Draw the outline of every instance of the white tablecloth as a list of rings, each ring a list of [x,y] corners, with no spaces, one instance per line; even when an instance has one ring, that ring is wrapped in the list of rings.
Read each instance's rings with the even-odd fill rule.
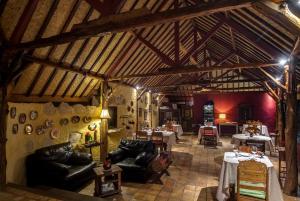
[[[199,128],[198,135],[198,141],[200,142],[202,136],[204,132],[204,127],[206,126],[202,126]],[[214,134],[217,136],[217,141],[219,141],[219,134],[216,126],[211,126],[213,129]]]
[[[252,136],[254,137],[250,137],[250,135],[246,134],[236,134],[232,136],[232,141],[233,139],[232,143],[239,145],[241,143],[239,142],[244,142],[249,139],[251,139],[261,141],[265,141],[266,147],[267,149],[268,147],[268,150],[274,149],[274,146],[271,138],[267,136],[257,135]]]
[[[230,184],[236,184],[237,178],[237,167],[240,159],[241,160],[247,160],[250,158],[248,157],[236,157],[234,152],[227,152],[224,154],[224,158],[223,162],[219,179],[219,183],[216,197],[218,201],[224,201],[228,199],[230,194],[229,195],[229,190]],[[264,156],[264,158],[255,158],[255,160],[266,164],[268,168],[269,178],[269,184],[268,188],[269,198],[270,201],[283,201],[283,197],[279,182],[277,177],[276,172],[271,162],[268,157]]]
[[[174,132],[172,131],[160,131],[158,132],[162,132],[164,137],[164,141],[167,145],[167,151],[171,151],[173,143],[174,144],[176,144],[176,136]],[[152,134],[152,130],[148,130],[146,131],[150,137]],[[136,139],[136,135],[137,134],[133,133],[133,139]]]
[[[269,136],[268,127],[266,125],[262,125],[262,129],[261,127],[262,130],[261,135],[268,136]],[[246,129],[248,126],[248,124],[243,124],[243,128],[242,133],[246,134],[250,134],[246,131]]]
[[[179,137],[183,134],[183,130],[181,125],[177,124],[179,125],[173,125],[173,131],[176,132],[178,137]]]

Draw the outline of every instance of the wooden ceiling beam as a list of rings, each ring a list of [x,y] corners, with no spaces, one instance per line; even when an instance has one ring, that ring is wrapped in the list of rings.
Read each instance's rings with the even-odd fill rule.
[[[202,49],[202,48],[211,37],[221,28],[224,23],[224,20],[220,20],[220,22],[218,23],[208,32],[199,40],[201,41],[198,41],[196,46],[198,47],[194,48],[191,50],[182,58],[181,63],[185,63],[192,55],[201,49]]]
[[[72,72],[76,74],[80,74],[84,76],[87,76],[93,79],[102,80],[100,81],[104,80],[104,76],[102,75],[100,75],[94,74],[86,70],[82,69],[80,70],[79,68],[66,63],[57,63],[48,59],[43,59],[32,56],[25,56],[24,59],[31,62],[37,63],[43,65],[49,66],[54,68],[69,72]]]
[[[153,72],[144,74],[137,74],[127,75],[116,77],[111,78],[111,80],[120,79],[140,78],[144,78],[156,76],[165,76],[170,75],[187,74],[201,72],[208,72],[218,70],[229,70],[240,69],[261,68],[278,66],[280,64],[273,62],[268,62],[266,63],[252,63],[242,64],[226,65],[218,66],[200,67],[197,65],[195,65],[183,66],[179,68],[177,66],[175,70],[172,68],[165,68],[160,71]]]
[[[170,57],[165,54],[152,44],[144,38],[142,37],[140,33],[131,32],[133,36],[134,36],[146,47],[151,51],[157,56],[161,59],[162,62],[170,66],[176,65],[175,64],[175,63]]]
[[[225,23],[233,29],[233,31],[235,31],[247,38],[249,41],[251,43],[259,49],[263,51],[267,54],[273,59],[278,59],[285,55],[284,54],[284,53],[277,51],[275,47],[274,47],[263,39],[258,40],[259,36],[258,36],[250,30],[247,28],[241,25],[229,17],[226,17],[224,14],[219,13],[215,14],[218,20],[225,20]]]
[[[232,80],[216,81],[212,81],[202,82],[201,84],[201,81],[197,82],[189,82],[180,84],[162,85],[156,86],[158,85],[150,86],[144,86],[147,88],[152,88],[150,89],[159,88],[175,87],[182,86],[186,86],[199,85],[201,86],[203,84],[220,84],[233,83],[250,82],[270,82],[270,80],[258,79],[244,79],[242,80]]]
[[[96,10],[100,12],[102,16],[106,16],[110,14],[115,13],[120,7],[124,1],[125,0],[106,0],[102,1],[96,0],[84,0],[88,3]]]
[[[82,103],[86,103],[90,100],[89,97],[70,97],[52,96],[30,96],[11,94],[13,95],[9,95],[8,100],[9,102],[20,103],[38,103],[57,102],[69,102]]]
[[[21,43],[17,45],[9,47],[10,50],[25,49],[31,49],[38,48],[55,45],[66,43],[85,38],[95,36],[106,35],[104,34],[123,32],[130,31],[141,28],[146,27],[153,26],[158,24],[169,23],[181,20],[185,20],[201,16],[215,14],[213,13],[221,12],[248,7],[252,6],[252,3],[257,2],[257,0],[242,0],[238,1],[234,0],[225,0],[225,1],[208,4],[199,6],[187,7],[169,10],[162,12],[153,13],[149,12],[149,13],[145,12],[138,14],[136,10],[121,14],[104,17],[98,20],[93,20],[88,23],[81,24],[75,25],[71,31],[67,32],[57,35],[46,38],[42,38],[34,41],[29,42]]]
[[[267,82],[263,82],[263,83],[269,92],[271,97],[273,97],[273,98],[276,102],[280,100],[279,96],[277,94],[270,86]]]
[[[275,79],[277,78],[275,78],[265,70],[261,68],[259,68],[262,73],[268,77],[278,86],[285,90],[287,90],[286,86],[281,83],[279,83],[281,82]]]

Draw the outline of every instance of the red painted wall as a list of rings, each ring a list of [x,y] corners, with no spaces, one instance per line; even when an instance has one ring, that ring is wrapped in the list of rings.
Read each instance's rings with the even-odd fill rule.
[[[193,117],[194,123],[200,124],[199,123],[203,124],[203,105],[207,102],[211,100],[214,102],[215,110],[215,123],[216,125],[219,121],[218,117],[220,113],[226,113],[226,121],[231,121],[238,122],[238,106],[241,104],[247,104],[251,105],[252,109],[252,115],[254,120],[259,120],[269,127],[269,131],[274,131],[275,127],[276,109],[276,103],[267,93],[263,92],[240,92],[238,93],[211,94],[194,95]]]

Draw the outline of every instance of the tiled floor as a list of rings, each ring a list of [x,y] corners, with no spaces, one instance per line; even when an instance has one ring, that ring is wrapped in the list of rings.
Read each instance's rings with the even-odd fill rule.
[[[163,184],[149,184],[127,183],[122,183],[122,194],[109,197],[106,200],[137,201],[208,201],[215,200],[216,191],[218,184],[218,179],[224,152],[232,149],[232,145],[230,143],[230,138],[222,138],[222,146],[218,146],[218,149],[205,148],[201,145],[199,145],[195,136],[189,135],[191,136],[183,136],[178,144],[173,147],[173,163],[169,168],[170,176],[164,175],[162,178]],[[94,190],[93,188],[94,184],[92,183],[80,192],[81,194],[92,195]],[[289,198],[285,197],[285,201],[300,200],[296,198]],[[274,164],[278,164],[275,158],[273,160]]]
[[[163,184],[149,184],[127,183],[123,182],[122,187],[122,194],[109,197],[104,199],[110,201],[193,201],[210,201],[214,200],[218,183],[218,178],[224,152],[230,150],[231,150],[230,138],[221,138],[222,145],[215,149],[204,148],[202,145],[198,145],[196,136],[182,136],[180,143],[173,147],[173,163],[169,168],[170,176],[163,176],[162,179]],[[55,192],[56,199],[52,198],[53,194],[48,193],[49,197],[40,195],[35,190],[30,192],[26,190],[12,187],[8,187],[6,192],[0,192],[0,201],[35,201],[46,200],[50,201],[69,200],[62,197],[69,193]],[[79,193],[92,196],[94,191],[94,184],[93,182]],[[300,201],[300,198],[289,197],[285,196],[285,201]],[[93,197],[79,198],[78,194],[71,194],[77,198],[72,200],[88,200]],[[276,158],[272,158],[273,164],[277,164]],[[57,199],[57,196],[61,196],[62,199]],[[99,198],[93,198],[97,200]]]

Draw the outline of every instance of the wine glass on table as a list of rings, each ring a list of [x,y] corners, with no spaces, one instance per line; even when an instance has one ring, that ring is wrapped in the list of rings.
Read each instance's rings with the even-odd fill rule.
[[[257,147],[256,146],[252,146],[251,149],[251,151],[254,157],[257,153]]]
[[[238,154],[239,150],[237,145],[235,143],[233,146],[233,152],[234,152],[236,157],[238,157]]]

